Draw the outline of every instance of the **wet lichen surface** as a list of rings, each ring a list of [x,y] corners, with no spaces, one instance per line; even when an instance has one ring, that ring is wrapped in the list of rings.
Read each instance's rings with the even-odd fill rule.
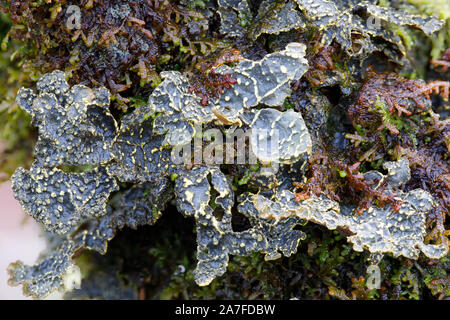
[[[67,299],[449,299],[448,215],[450,194],[449,53],[449,7],[436,8],[424,1],[352,1],[330,0],[106,1],[88,0],[84,1],[6,1],[3,17],[2,49],[12,54],[10,66],[29,76],[27,80],[8,73],[20,85],[3,94],[2,122],[9,124],[1,133],[8,147],[0,153],[0,169],[8,175],[12,163],[1,158],[23,149],[11,178],[14,195],[26,213],[42,225],[49,247],[31,267],[18,261],[9,265],[10,284],[23,286],[24,294],[40,299],[59,289]],[[374,287],[369,270],[378,269],[380,277]],[[31,143],[12,144],[21,138]]]

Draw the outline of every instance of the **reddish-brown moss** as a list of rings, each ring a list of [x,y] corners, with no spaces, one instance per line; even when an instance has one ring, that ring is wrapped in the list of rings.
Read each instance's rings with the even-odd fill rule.
[[[172,65],[183,62],[186,58],[196,53],[197,49],[193,42],[199,34],[204,34],[206,26],[199,24],[195,36],[190,30],[190,26],[206,19],[202,15],[194,10],[180,6],[176,1],[152,1],[136,0],[125,3],[117,0],[108,1],[100,0],[66,1],[56,2],[52,1],[36,6],[31,0],[21,1],[11,0],[9,4],[9,13],[16,26],[11,32],[12,38],[24,41],[30,40],[38,51],[30,51],[27,58],[41,74],[57,69],[64,70],[71,75],[71,84],[80,83],[102,85],[110,89],[118,100],[128,102],[121,94],[132,87],[132,92],[127,92],[124,96],[135,95],[141,85],[154,85],[159,83],[158,69],[161,63]],[[67,23],[71,15],[66,9],[71,5],[80,6],[80,29],[71,29]]]
[[[427,214],[427,224],[430,230],[426,240],[442,243],[447,241],[446,235],[445,218],[448,214],[450,192],[448,159],[450,130],[449,120],[442,121],[431,109],[431,94],[440,94],[444,99],[448,99],[449,82],[443,81],[434,81],[427,83],[420,81],[403,78],[394,73],[379,73],[369,68],[366,80],[360,89],[354,103],[349,107],[348,114],[357,132],[353,134],[346,134],[353,142],[351,154],[359,154],[359,161],[374,163],[379,160],[397,159],[403,156],[407,157],[410,163],[412,178],[407,185],[407,189],[421,188],[432,193],[438,204]]]
[[[209,103],[209,99],[213,98],[217,98],[219,94],[223,94],[225,89],[230,89],[232,85],[236,83],[236,79],[232,77],[229,73],[221,74],[216,73],[213,68],[228,63],[239,62],[242,58],[239,50],[231,48],[226,48],[220,52],[218,56],[214,59],[203,59],[199,56],[199,61],[195,64],[194,69],[190,78],[191,84],[189,91],[194,93],[201,98],[201,103],[204,107]]]
[[[309,160],[308,177],[305,183],[294,182],[295,188],[300,188],[300,192],[296,193],[295,200],[299,202],[309,198],[311,196],[320,196],[322,194],[335,201],[341,202],[350,199],[359,205],[356,210],[357,214],[361,214],[375,203],[381,207],[388,203],[394,206],[394,210],[398,210],[400,203],[394,199],[395,194],[389,192],[385,192],[386,185],[382,185],[377,189],[372,188],[373,182],[367,181],[359,171],[360,163],[358,162],[352,165],[347,165],[343,160],[335,160],[322,151],[317,151]]]
[[[450,68],[450,48],[447,48],[442,54],[440,58],[436,60],[431,60],[430,62],[434,69],[441,72],[447,72]]]
[[[332,45],[325,47],[321,48],[317,53],[312,55],[308,58],[308,62],[310,67],[304,77],[310,82],[312,86],[318,86],[328,79],[329,75],[326,71],[335,70],[334,60],[337,60],[337,56],[339,52],[337,45]]]

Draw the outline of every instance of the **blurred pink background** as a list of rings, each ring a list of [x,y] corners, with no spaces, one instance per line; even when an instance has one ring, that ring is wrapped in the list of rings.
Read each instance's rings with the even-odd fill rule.
[[[29,216],[23,212],[18,201],[14,199],[11,187],[11,182],[0,183],[0,300],[23,299],[32,299],[22,295],[22,286],[12,287],[7,284],[9,276],[6,270],[9,264],[17,260],[21,260],[26,264],[34,264],[39,255],[39,253],[45,249],[45,241],[40,235],[41,233],[39,225]],[[60,299],[62,294],[56,293],[46,298],[49,299]]]

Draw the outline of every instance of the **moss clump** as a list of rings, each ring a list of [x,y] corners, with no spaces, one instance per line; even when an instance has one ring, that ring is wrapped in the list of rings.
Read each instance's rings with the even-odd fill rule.
[[[200,13],[187,7],[180,6],[175,2],[166,0],[157,2],[147,1],[134,1],[127,3],[120,1],[109,1],[102,3],[95,1],[72,1],[37,3],[30,1],[7,1],[10,15],[14,25],[7,36],[27,42],[27,48],[22,58],[41,74],[57,69],[66,71],[70,76],[71,84],[78,83],[106,86],[122,104],[130,100],[124,96],[133,96],[138,92],[147,91],[161,82],[158,73],[164,68],[184,63],[197,54],[201,54],[199,45],[204,43],[208,26],[204,16]],[[40,28],[45,24],[45,29]]]

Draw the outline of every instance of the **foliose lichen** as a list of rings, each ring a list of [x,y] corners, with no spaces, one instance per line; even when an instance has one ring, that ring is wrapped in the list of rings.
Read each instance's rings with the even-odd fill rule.
[[[12,178],[13,192],[25,211],[43,226],[50,244],[33,267],[19,261],[10,265],[11,285],[23,285],[25,294],[41,299],[55,290],[70,290],[70,280],[82,281],[82,288],[65,295],[69,298],[144,298],[148,297],[203,298],[321,298],[358,299],[418,297],[430,294],[441,297],[448,296],[447,258],[448,254],[448,166],[445,161],[449,155],[447,108],[450,84],[445,80],[447,56],[441,43],[443,20],[419,15],[403,2],[377,1],[304,0],[126,1],[113,0],[109,2],[81,1],[81,26],[72,30],[65,22],[72,1],[54,2],[9,1],[7,10],[14,24],[1,46],[6,47],[11,36],[27,45],[16,52],[22,64],[37,82],[36,90],[20,88],[15,102],[38,130],[33,163],[29,169],[18,168]],[[100,254],[93,260],[115,264],[82,279],[72,273],[79,265],[82,269],[89,251]],[[364,270],[369,263],[377,263],[386,279],[378,290],[365,289]],[[189,152],[181,164],[176,154],[180,149],[201,151],[203,158]],[[138,243],[114,237],[123,228],[122,235],[137,234]],[[124,267],[130,255],[135,273]],[[429,64],[429,71],[410,71]],[[105,285],[111,285],[114,289],[102,295]],[[141,236],[151,241],[141,246]],[[434,59],[425,62],[430,50]],[[113,250],[119,244],[130,247]],[[211,157],[202,151],[213,151]],[[242,156],[250,157],[242,164]],[[135,274],[124,278],[122,273]]]
[[[117,130],[117,125],[115,120],[109,112],[110,96],[109,92],[106,88],[91,89],[85,86],[77,85],[70,88],[65,79],[66,75],[60,71],[55,71],[40,78],[37,84],[37,94],[30,89],[23,88],[18,92],[16,100],[18,105],[32,116],[32,125],[39,127],[39,138],[35,148],[35,155],[39,163],[46,166],[71,165],[95,165],[107,162],[112,159],[111,146]]]
[[[374,183],[374,188],[378,188],[384,183],[388,183],[387,193],[394,189],[400,204],[399,208],[395,209],[392,205],[386,205],[382,208],[372,206],[360,215],[355,213],[354,208],[347,206],[341,206],[340,212],[330,211],[320,214],[316,212],[299,210],[295,213],[298,217],[321,224],[330,229],[343,228],[348,230],[351,234],[347,240],[353,244],[354,250],[359,251],[366,249],[374,253],[392,253],[395,257],[402,255],[411,259],[417,259],[420,251],[430,258],[435,259],[442,258],[448,251],[448,247],[444,244],[438,245],[424,244],[424,238],[426,234],[425,213],[431,209],[434,203],[433,197],[427,192],[419,188],[405,193],[397,188],[408,181],[410,177],[409,163],[405,158],[395,163],[386,162],[385,167],[388,171],[387,177],[376,171],[365,172],[365,178]]]

